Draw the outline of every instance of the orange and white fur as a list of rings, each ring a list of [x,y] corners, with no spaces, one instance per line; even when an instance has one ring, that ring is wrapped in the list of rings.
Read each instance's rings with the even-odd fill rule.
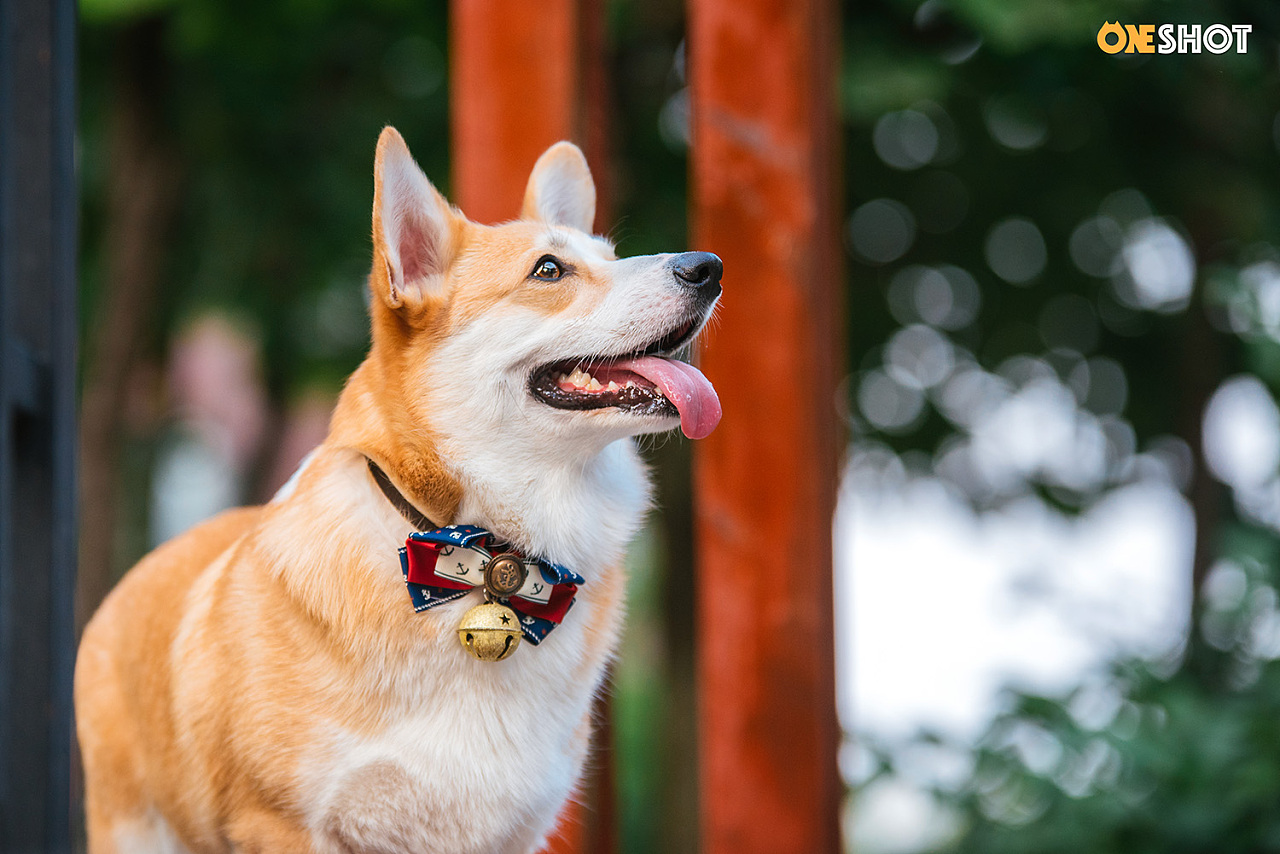
[[[579,149],[561,142],[542,155],[530,178],[520,219],[496,227],[472,223],[442,198],[413,161],[399,133],[388,127],[378,141],[373,216],[372,347],[340,395],[328,437],[270,504],[226,512],[165,544],[142,560],[110,595],[84,632],[74,688],[91,852],[425,852],[491,854],[537,851],[580,778],[590,734],[590,708],[618,639],[623,612],[623,553],[646,513],[651,487],[631,436],[683,427],[690,436],[706,435],[720,415],[713,390],[695,369],[668,357],[701,330],[720,292],[720,260],[701,252],[617,259],[609,241],[591,234],[596,190]],[[413,613],[396,554],[412,527],[379,490],[366,465],[375,460],[402,494],[433,522],[483,525],[525,552],[564,565],[587,579],[565,621],[538,647],[526,643],[508,661],[478,662],[459,645],[455,630],[462,612],[482,601],[478,593],[427,612]]]

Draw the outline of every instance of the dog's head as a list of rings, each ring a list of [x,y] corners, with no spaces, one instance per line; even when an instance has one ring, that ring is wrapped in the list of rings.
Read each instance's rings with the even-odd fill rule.
[[[379,139],[375,171],[373,300],[375,358],[387,368],[415,422],[455,437],[469,433],[541,441],[560,437],[594,448],[621,437],[680,428],[693,439],[708,435],[721,417],[714,388],[697,369],[672,357],[694,339],[710,317],[720,293],[721,262],[714,254],[693,252],[618,259],[610,242],[592,234],[596,191],[585,159],[578,147],[562,141],[544,152],[532,171],[519,220],[495,226],[473,223],[443,198],[414,162],[400,134],[388,127]]]

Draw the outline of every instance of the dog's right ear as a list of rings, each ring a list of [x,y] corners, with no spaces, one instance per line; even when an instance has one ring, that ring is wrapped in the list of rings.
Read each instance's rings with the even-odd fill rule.
[[[373,230],[376,265],[381,260],[386,276],[385,284],[375,268],[372,280],[382,299],[393,309],[419,307],[426,298],[441,292],[445,271],[453,254],[455,229],[459,218],[414,161],[401,135],[388,125],[379,136],[376,155]]]
[[[577,146],[567,141],[561,141],[551,146],[539,157],[528,180],[521,217],[575,228],[590,234],[593,230],[596,205],[596,189],[586,158]]]

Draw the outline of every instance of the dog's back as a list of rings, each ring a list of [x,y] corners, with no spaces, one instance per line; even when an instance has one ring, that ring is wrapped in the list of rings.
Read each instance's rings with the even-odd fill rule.
[[[178,850],[176,837],[161,813],[174,821],[189,811],[189,798],[172,791],[164,804],[157,803],[157,781],[173,778],[188,762],[180,753],[173,720],[171,650],[192,588],[212,564],[224,558],[256,523],[261,508],[242,508],[223,513],[159,547],[136,566],[111,593],[85,629],[77,662],[75,688],[79,738],[86,779],[86,818],[91,836],[107,851],[131,852]],[[166,607],[145,607],[148,602],[171,603]]]

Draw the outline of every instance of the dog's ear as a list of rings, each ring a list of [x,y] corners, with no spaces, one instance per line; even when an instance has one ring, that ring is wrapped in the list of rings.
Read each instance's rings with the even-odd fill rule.
[[[401,135],[389,125],[382,131],[377,145],[373,221],[375,260],[382,258],[387,280],[384,285],[375,269],[373,279],[375,289],[382,289],[381,297],[395,310],[406,304],[417,307],[426,297],[439,293],[453,252],[455,227],[460,217],[430,182],[413,159]]]
[[[596,189],[586,160],[581,150],[573,143],[562,141],[553,145],[538,159],[528,181],[522,209],[522,217],[575,228],[588,233],[592,233],[596,203]]]

